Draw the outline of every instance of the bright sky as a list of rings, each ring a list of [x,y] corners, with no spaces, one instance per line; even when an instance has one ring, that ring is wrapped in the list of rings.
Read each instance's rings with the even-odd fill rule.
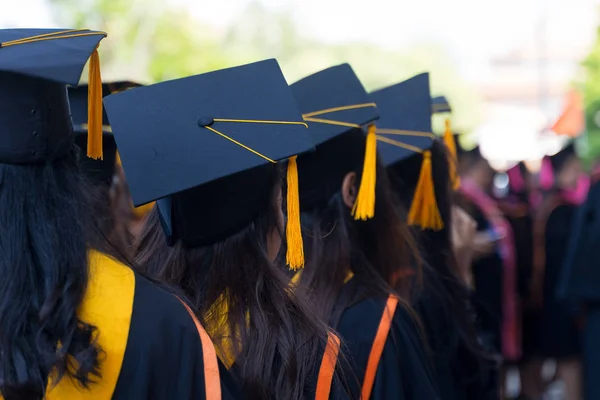
[[[598,20],[598,0],[504,0],[500,2],[487,0],[420,0],[416,1],[396,0],[275,0],[257,0],[268,8],[289,10],[304,33],[329,42],[366,41],[392,48],[402,47],[424,40],[441,41],[463,66],[487,61],[490,56],[507,51],[524,42],[533,42],[537,23],[544,13],[547,17],[547,29],[550,46],[562,43],[579,43],[592,40],[595,27]],[[0,15],[0,26],[10,25],[23,27],[54,26],[45,0],[0,0],[3,9]],[[229,25],[253,0],[167,0],[175,6],[187,7],[196,17],[221,26]]]

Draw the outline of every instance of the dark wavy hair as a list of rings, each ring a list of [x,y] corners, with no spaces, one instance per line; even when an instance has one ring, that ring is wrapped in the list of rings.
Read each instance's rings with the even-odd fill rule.
[[[330,195],[324,196],[322,187],[309,185],[300,186],[301,198],[313,199],[310,207],[304,209],[301,214],[306,260],[306,264],[301,276],[299,289],[307,291],[313,303],[317,305],[316,312],[320,318],[331,323],[337,320],[348,304],[338,304],[338,299],[350,270],[360,285],[360,298],[385,297],[392,293],[398,293],[408,310],[407,300],[415,273],[420,274],[419,259],[410,232],[402,219],[402,211],[394,200],[385,169],[378,158],[376,173],[376,196],[375,217],[365,221],[355,220],[344,201],[341,189],[344,175],[355,171],[359,183],[362,173],[365,143],[362,133],[359,141],[354,140],[350,143],[340,143],[353,139],[344,138],[334,139],[319,146],[315,155],[321,154],[326,158],[333,154],[344,163],[334,175],[316,177],[310,172],[325,171],[311,153],[298,159],[299,173],[304,171],[313,179],[327,179]],[[360,300],[356,298],[348,301],[353,302]]]
[[[137,244],[136,263],[145,274],[171,285],[181,288],[197,311],[198,316],[209,332],[220,322],[225,331],[222,337],[211,336],[219,352],[227,352],[228,338],[238,338],[230,343],[236,355],[235,364],[243,391],[248,398],[259,399],[304,399],[313,390],[316,383],[312,381],[320,364],[320,354],[326,342],[327,328],[311,312],[309,307],[289,289],[289,280],[282,268],[270,260],[267,251],[267,236],[278,228],[277,215],[281,212],[276,207],[274,200],[281,189],[282,172],[275,168],[269,186],[273,192],[268,207],[260,211],[258,216],[242,230],[215,244],[196,248],[188,248],[180,241],[169,247],[160,223],[160,217],[156,206],[151,212]]]
[[[437,205],[445,227],[438,231],[414,229],[414,234],[418,241],[424,263],[423,293],[415,293],[415,304],[418,309],[420,301],[434,301],[443,309],[443,314],[448,316],[455,322],[458,332],[459,339],[466,352],[482,363],[489,358],[479,343],[474,326],[473,315],[469,306],[470,296],[469,290],[459,277],[457,263],[453,250],[451,238],[453,191],[449,177],[449,159],[446,147],[442,141],[435,139],[431,147],[432,177]],[[411,204],[417,184],[422,161],[422,155],[416,154],[390,167],[390,174],[394,189],[399,198],[407,207]]]
[[[130,265],[133,258],[133,236],[128,229],[128,223],[132,217],[129,194],[127,190],[126,184],[121,177],[117,177],[109,182],[96,182],[90,181],[85,178],[88,192],[89,206],[97,234],[101,237],[97,244],[102,247],[101,250],[124,263]]]
[[[76,151],[52,162],[29,165],[0,165],[0,273],[4,277],[0,281],[0,317],[2,327],[0,331],[0,391],[5,399],[39,399],[44,398],[49,377],[55,384],[66,375],[85,387],[100,376],[99,358],[101,350],[94,340],[96,328],[80,319],[77,313],[85,294],[88,281],[88,247],[94,240],[90,237],[94,229],[87,206],[86,191],[79,173]]]

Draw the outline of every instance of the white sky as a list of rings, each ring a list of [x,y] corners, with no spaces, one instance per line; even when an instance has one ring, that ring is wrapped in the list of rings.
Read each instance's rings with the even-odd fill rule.
[[[579,43],[593,39],[598,13],[598,0],[504,0],[500,2],[487,0],[419,0],[415,1],[399,0],[257,0],[268,8],[290,10],[302,32],[322,40],[331,42],[366,41],[391,48],[403,47],[419,41],[437,41],[443,43],[464,67],[471,63],[485,62],[490,56],[507,51],[525,41],[531,42],[535,36],[536,25],[543,13],[547,14],[549,46],[556,45],[560,42]],[[0,26],[10,25],[23,27],[44,26],[54,26],[45,0],[0,0]],[[187,7],[194,16],[220,26],[230,24],[252,0],[165,0],[176,6]]]

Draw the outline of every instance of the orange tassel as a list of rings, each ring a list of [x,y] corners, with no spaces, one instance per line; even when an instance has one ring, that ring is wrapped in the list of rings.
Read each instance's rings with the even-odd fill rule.
[[[356,220],[367,220],[374,217],[375,209],[376,167],[377,169],[377,147],[376,126],[373,124],[369,126],[367,135],[363,168],[361,181],[356,201],[352,210],[352,214]]]
[[[287,216],[286,237],[287,245],[286,262],[290,269],[295,270],[304,267],[304,262],[303,241],[301,229],[300,214],[299,189],[297,162],[297,156],[289,158],[287,172]]]
[[[453,190],[457,190],[460,186],[460,179],[457,168],[458,164],[457,151],[456,144],[451,126],[450,120],[446,118],[445,125],[445,132],[443,138],[445,144],[448,150],[449,154],[449,175]]]
[[[102,82],[101,78],[99,57],[97,48],[92,53],[90,58],[88,88],[88,132],[87,157],[94,159],[103,159],[103,154],[102,140],[103,128]]]
[[[423,159],[419,178],[408,217],[408,221],[409,225],[421,226],[421,229],[441,230],[444,226],[437,204],[434,189],[432,175],[432,169],[431,152],[428,150],[423,152]]]

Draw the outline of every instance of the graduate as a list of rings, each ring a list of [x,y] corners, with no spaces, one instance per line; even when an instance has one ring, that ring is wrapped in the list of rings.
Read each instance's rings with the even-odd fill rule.
[[[424,262],[424,269],[422,289],[413,300],[425,328],[434,363],[441,398],[446,400],[469,399],[497,399],[499,392],[496,366],[478,343],[469,302],[470,294],[465,282],[461,281],[451,238],[453,207],[453,187],[457,187],[456,160],[444,143],[433,134],[431,123],[432,107],[430,95],[428,74],[420,74],[404,82],[372,92],[371,97],[377,103],[381,116],[378,122],[378,133],[387,139],[380,146],[383,163],[387,167],[395,192],[408,210],[408,221],[414,228]],[[438,98],[433,103],[439,113],[441,104]],[[449,140],[455,140],[450,131]]]
[[[410,234],[394,201],[385,170],[378,159],[375,127],[378,111],[350,66],[344,63],[324,70],[300,80],[291,86],[317,150],[301,156],[297,160],[299,176],[303,238],[306,249],[306,267],[295,280],[297,293],[306,291],[317,306],[316,313],[340,334],[344,342],[349,367],[341,368],[348,383],[341,391],[353,398],[370,399],[405,399],[434,400],[439,398],[428,358],[424,349],[423,338],[416,316],[399,292],[407,294],[416,269],[412,267],[414,248]]]
[[[475,248],[472,268],[474,279],[475,294],[472,299],[477,314],[479,335],[486,347],[501,356],[504,362],[517,361],[521,355],[520,326],[517,284],[516,256],[512,229],[490,194],[495,172],[477,148],[458,156],[462,171],[460,186],[456,202],[462,207],[476,220],[478,233],[475,239]]]
[[[600,244],[599,239],[600,201],[600,185],[598,180],[599,176],[597,172],[592,177],[592,185],[587,200],[576,212],[569,240],[568,248],[557,292],[558,299],[568,302],[572,305],[573,310],[580,310],[584,317],[582,341],[583,367],[583,394],[585,400],[591,400],[600,398],[600,385],[597,379],[600,369],[600,274],[595,261],[595,250]]]
[[[314,149],[307,128],[276,60],[266,60],[255,63],[133,89],[106,97],[105,102],[135,206],[157,200],[157,204],[149,214],[137,247],[136,263],[144,273],[181,289],[191,300],[199,318],[215,343],[218,355],[238,381],[248,399],[328,399],[339,342],[310,311],[305,302],[288,289],[289,280],[281,267],[275,262],[283,241],[287,240],[288,267],[298,269],[304,265],[299,218],[296,155]],[[287,198],[288,220],[285,225],[282,209],[282,199]]]
[[[505,172],[508,179],[508,192],[503,196],[498,196],[496,200],[499,208],[512,228],[514,237],[516,256],[518,297],[520,301],[522,353],[520,360],[516,360],[520,375],[521,399],[536,399],[542,396],[544,390],[541,373],[542,361],[539,356],[539,338],[541,313],[534,306],[531,294],[531,284],[533,269],[533,242],[534,188],[532,175],[523,161],[520,161]]]
[[[540,172],[540,184],[547,192],[543,202],[536,212],[534,223],[534,257],[532,287],[532,298],[541,315],[540,330],[538,336],[540,358],[557,360],[557,377],[565,383],[565,400],[579,399],[581,395],[580,371],[581,339],[580,315],[576,315],[569,303],[555,296],[562,267],[566,259],[567,247],[577,208],[585,199],[589,180],[583,174],[581,163],[576,154],[574,143],[571,142],[555,155],[545,157],[542,162],[542,168]]]
[[[69,88],[69,98],[75,136],[75,143],[81,151],[80,160],[81,169],[90,184],[90,198],[94,201],[93,210],[99,229],[102,233],[115,248],[106,250],[118,257],[125,257],[130,259],[132,255],[132,237],[128,226],[133,216],[130,197],[118,158],[116,144],[105,111],[102,116],[102,137],[103,159],[91,159],[85,155],[89,138],[88,133],[88,84]],[[131,82],[115,82],[102,84],[102,97],[141,85]]]
[[[14,29],[0,31],[0,122],[3,132],[0,142],[0,272],[0,312],[3,328],[0,332],[0,397],[8,400],[50,399],[234,399],[237,392],[225,368],[219,365],[214,348],[206,333],[182,299],[155,286],[125,265],[98,251],[103,238],[96,236],[87,198],[87,192],[79,170],[79,152],[75,146],[66,85],[76,85],[86,62],[90,58],[90,145],[87,154],[93,157],[102,157],[102,104],[97,47],[107,33],[83,29]]]

